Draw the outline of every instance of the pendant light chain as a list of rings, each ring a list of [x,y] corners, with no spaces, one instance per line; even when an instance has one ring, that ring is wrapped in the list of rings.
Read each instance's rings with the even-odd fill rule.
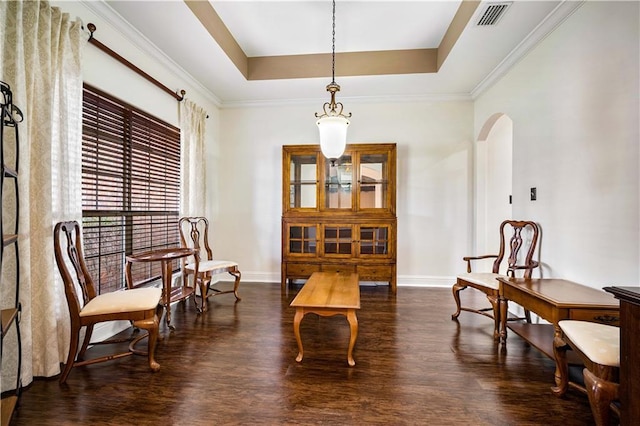
[[[333,19],[332,26],[332,83],[335,83],[335,16],[336,4],[335,0],[333,0],[333,6],[332,15]]]

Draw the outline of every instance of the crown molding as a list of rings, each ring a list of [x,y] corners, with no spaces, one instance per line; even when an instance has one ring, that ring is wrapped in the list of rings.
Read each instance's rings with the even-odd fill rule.
[[[186,82],[217,107],[221,107],[222,103],[220,99],[186,71],[171,58],[163,52],[140,32],[136,29],[103,0],[79,0],[85,7],[107,23],[140,50],[145,52],[155,60],[164,66],[176,77]]]
[[[341,97],[340,102],[351,104],[394,103],[449,102],[472,101],[471,95],[466,93],[452,94],[406,95],[353,97]],[[223,109],[251,108],[314,105],[326,103],[326,98],[318,98],[316,99],[294,99],[272,100],[246,101],[237,101],[225,102],[219,107]]]
[[[586,0],[563,0],[556,8],[546,16],[544,20],[533,29],[498,65],[471,91],[470,96],[474,100],[486,91],[507,74],[510,69],[514,66],[570,16],[581,6],[585,3]]]

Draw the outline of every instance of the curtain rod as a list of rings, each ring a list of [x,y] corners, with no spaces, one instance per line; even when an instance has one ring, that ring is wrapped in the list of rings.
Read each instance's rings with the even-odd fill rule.
[[[120,62],[152,83],[175,98],[179,102],[183,100],[186,93],[185,90],[181,90],[179,94],[173,91],[152,77],[108,47],[96,39],[95,39],[93,35],[96,30],[96,25],[88,22],[87,27],[90,32],[90,36],[88,42],[92,44],[107,54]]]

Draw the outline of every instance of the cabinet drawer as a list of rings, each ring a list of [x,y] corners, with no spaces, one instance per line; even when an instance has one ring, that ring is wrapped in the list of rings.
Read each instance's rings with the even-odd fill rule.
[[[352,273],[356,272],[356,267],[355,265],[345,264],[323,264],[321,267],[321,271],[326,272],[335,272],[348,273]]]
[[[619,326],[619,319],[620,315],[618,310],[572,310],[570,315],[572,320],[578,320],[594,322],[600,323],[608,325]]]
[[[360,280],[364,280],[371,279],[377,280],[388,281],[392,279],[392,266],[386,265],[358,265],[357,270]]]
[[[305,278],[309,277],[312,273],[320,271],[320,265],[316,264],[308,264],[288,263],[286,266],[286,277],[294,277]]]

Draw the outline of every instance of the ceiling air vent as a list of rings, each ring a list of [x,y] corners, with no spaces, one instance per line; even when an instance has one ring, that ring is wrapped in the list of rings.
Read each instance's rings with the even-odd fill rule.
[[[476,25],[479,26],[489,26],[496,25],[507,9],[513,2],[502,2],[500,3],[488,3],[483,12],[481,12],[480,17]]]

